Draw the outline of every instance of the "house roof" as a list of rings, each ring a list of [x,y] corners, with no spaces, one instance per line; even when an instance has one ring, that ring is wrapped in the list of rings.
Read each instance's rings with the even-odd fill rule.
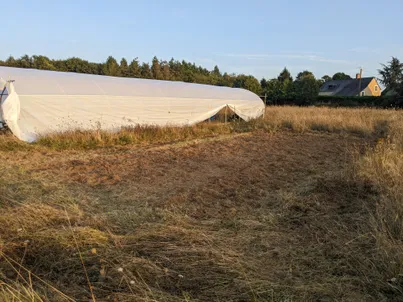
[[[324,83],[320,89],[319,94],[325,96],[354,96],[359,95],[360,92],[365,89],[374,78],[375,77],[365,77],[361,79],[361,90],[359,89],[360,83],[360,79],[338,80],[332,80]]]

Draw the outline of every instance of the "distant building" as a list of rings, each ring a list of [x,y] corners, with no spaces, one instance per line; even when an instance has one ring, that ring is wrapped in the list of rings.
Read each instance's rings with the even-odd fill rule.
[[[357,74],[355,79],[343,80],[332,80],[325,83],[321,87],[319,92],[319,96],[381,96],[381,90],[379,85],[375,77],[368,77],[360,78],[360,74]]]

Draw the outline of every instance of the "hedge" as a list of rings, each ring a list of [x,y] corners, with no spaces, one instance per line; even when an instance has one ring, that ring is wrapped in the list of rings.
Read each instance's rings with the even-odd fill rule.
[[[288,105],[307,106],[314,105],[319,106],[342,107],[366,107],[389,108],[403,108],[403,97],[393,96],[394,97],[386,96],[381,96],[377,97],[373,96],[351,97],[329,96],[318,96],[314,99],[310,100],[301,100],[297,98],[294,99],[286,98],[274,101],[267,100],[267,105]]]

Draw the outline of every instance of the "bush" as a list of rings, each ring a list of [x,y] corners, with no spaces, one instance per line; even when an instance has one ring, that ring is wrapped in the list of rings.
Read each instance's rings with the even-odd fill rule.
[[[314,102],[310,105],[326,105],[330,106],[351,107],[367,107],[390,108],[403,108],[403,98],[382,96],[377,97],[373,96],[353,97],[326,96],[318,96]]]
[[[296,94],[295,95],[291,95],[278,99],[274,102],[269,99],[266,102],[267,105],[288,105],[307,106],[311,106],[313,105],[318,106],[341,107],[363,107],[386,108],[403,108],[403,97],[393,96],[381,96],[377,97],[373,96],[353,97],[327,96],[318,96],[310,99],[302,98]]]

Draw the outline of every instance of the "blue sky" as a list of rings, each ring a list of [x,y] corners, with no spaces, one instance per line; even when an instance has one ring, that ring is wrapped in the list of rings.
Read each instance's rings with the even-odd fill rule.
[[[85,0],[55,1],[46,0],[27,1],[20,0],[1,3],[2,29],[0,47],[0,58],[4,59],[11,55],[18,57],[24,54],[40,54],[55,58],[80,57],[91,61],[103,62],[109,54],[118,59],[124,57],[130,60],[136,57],[141,61],[150,61],[154,55],[161,59],[184,59],[211,69],[217,64],[222,71],[251,74],[257,77],[275,78],[283,67],[287,66],[293,75],[305,69],[312,71],[317,77],[342,71],[354,76],[360,66],[364,68],[364,76],[377,76],[378,63],[386,63],[393,55],[403,60],[403,0],[376,1],[372,0],[342,0],[334,1],[320,0],[291,1],[251,0],[247,1],[229,0],[169,0],[95,1]]]

